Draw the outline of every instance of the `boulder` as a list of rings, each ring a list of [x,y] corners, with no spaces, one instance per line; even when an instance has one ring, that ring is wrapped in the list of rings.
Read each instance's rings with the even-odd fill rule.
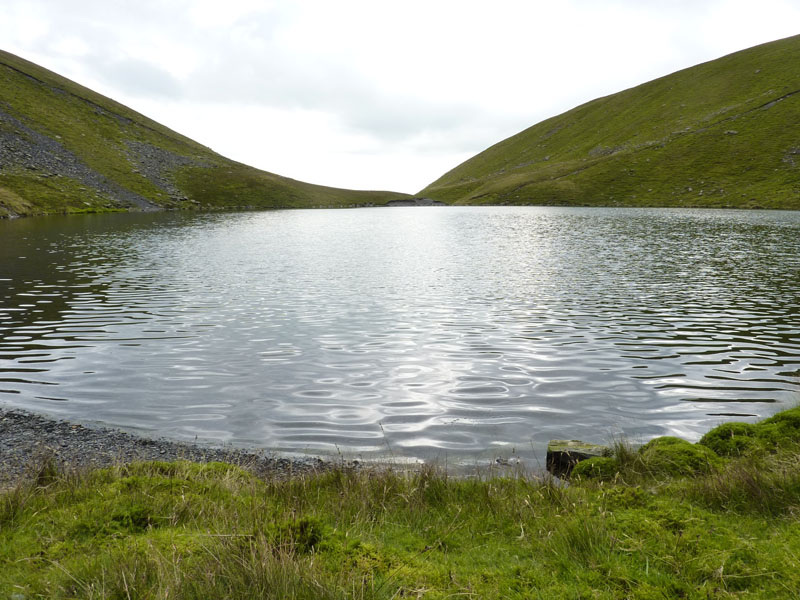
[[[546,469],[553,475],[559,477],[568,476],[577,462],[592,458],[611,455],[611,449],[607,446],[575,440],[551,440],[548,444],[546,459]]]

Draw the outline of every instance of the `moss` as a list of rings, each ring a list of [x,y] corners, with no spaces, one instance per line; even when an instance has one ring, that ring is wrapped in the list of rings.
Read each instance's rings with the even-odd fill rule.
[[[717,454],[723,457],[746,456],[765,451],[774,451],[778,448],[800,444],[800,407],[783,411],[767,419],[755,424],[736,422],[725,423],[711,430],[703,436],[698,443],[713,450]]]
[[[758,431],[774,426],[778,428],[786,434],[787,441],[795,442],[800,441],[800,407],[795,407],[781,412],[757,424],[756,427]]]
[[[780,447],[792,444],[798,444],[799,441],[796,429],[785,423],[772,423],[765,424],[757,429],[756,433],[758,441],[762,442],[765,448],[769,450],[773,450]]]
[[[571,478],[579,478],[605,480],[613,480],[619,471],[619,464],[614,458],[608,457],[595,457],[590,459],[582,461],[576,464],[571,473]]]
[[[765,450],[773,452],[780,448],[800,445],[800,406],[779,413],[754,425],[753,430],[754,441],[752,450]]]
[[[640,449],[640,454],[644,467],[651,476],[689,476],[704,473],[709,473],[721,465],[721,460],[713,451],[704,446],[690,443],[682,439],[669,436],[652,439]]]
[[[719,456],[727,457],[744,455],[760,447],[759,441],[755,438],[757,430],[756,425],[739,422],[729,422],[716,427],[704,435],[698,443],[712,450]]]
[[[643,490],[641,487],[629,485],[618,485],[606,489],[603,494],[602,499],[606,507],[612,509],[622,509],[643,508],[647,506],[652,498],[652,495]]]

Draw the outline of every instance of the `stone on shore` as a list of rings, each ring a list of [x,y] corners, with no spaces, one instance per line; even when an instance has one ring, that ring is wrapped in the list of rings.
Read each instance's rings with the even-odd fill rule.
[[[548,444],[546,459],[546,470],[554,476],[561,477],[568,476],[578,462],[592,458],[611,455],[611,449],[607,446],[575,440],[551,440]]]

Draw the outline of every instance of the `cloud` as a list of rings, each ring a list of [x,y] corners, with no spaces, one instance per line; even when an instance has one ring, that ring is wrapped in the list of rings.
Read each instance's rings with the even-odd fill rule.
[[[293,161],[286,174],[315,182],[332,183],[331,164],[353,175],[352,187],[377,187],[366,175],[384,170],[357,166],[366,155],[382,156],[410,181],[405,189],[424,185],[420,157],[439,164],[433,157],[465,158],[531,125],[581,103],[736,50],[788,35],[800,20],[800,7],[790,0],[762,0],[757,6],[743,0],[570,0],[547,2],[540,0],[406,0],[401,4],[364,0],[170,0],[84,0],[78,4],[56,0],[5,0],[0,32],[6,48],[89,86],[218,149],[234,148],[237,159],[277,172]],[[251,146],[246,138],[256,119],[270,132],[275,153]],[[309,160],[309,145],[318,158]],[[276,155],[279,165],[266,164]]]
[[[148,62],[128,57],[100,62],[97,66],[97,71],[110,85],[135,97],[180,98],[183,94],[181,82],[159,66]]]

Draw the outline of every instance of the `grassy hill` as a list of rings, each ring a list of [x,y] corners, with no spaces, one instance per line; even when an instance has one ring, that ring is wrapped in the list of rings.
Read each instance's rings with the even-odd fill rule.
[[[391,199],[406,197],[403,193],[346,190],[309,184],[266,172],[232,161],[116,102],[19,57],[0,50],[0,217],[51,213],[194,208],[248,207],[269,208],[382,204]]]
[[[725,56],[588,103],[540,123],[493,146],[460,165],[424,189],[420,195],[455,204],[532,204],[783,208],[800,210],[800,35]]]

